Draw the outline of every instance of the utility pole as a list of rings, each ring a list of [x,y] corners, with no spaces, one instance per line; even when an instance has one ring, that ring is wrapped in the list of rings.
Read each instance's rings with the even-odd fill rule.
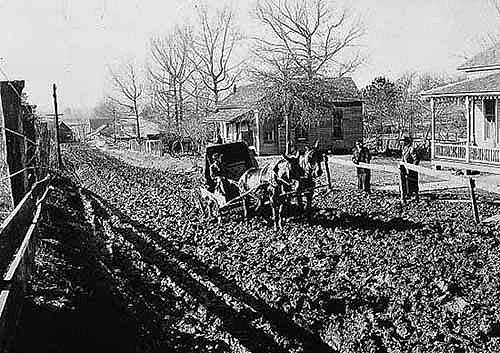
[[[60,146],[59,129],[59,120],[58,116],[57,99],[56,89],[56,85],[54,82],[53,87],[53,92],[54,106],[55,122],[56,128],[55,132],[56,138],[57,153],[58,163],[58,168],[62,168],[62,162]]]
[[[116,145],[117,139],[117,120],[116,113],[116,109],[113,105],[112,109],[113,121],[114,138],[114,142]]]

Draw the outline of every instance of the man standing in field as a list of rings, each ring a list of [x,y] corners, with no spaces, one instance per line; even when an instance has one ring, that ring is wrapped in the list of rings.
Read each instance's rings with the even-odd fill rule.
[[[415,197],[418,201],[418,172],[407,169],[403,167],[401,169],[401,174],[403,189],[403,193],[404,197]],[[402,158],[402,162],[418,165],[420,161],[420,158],[418,152],[414,146],[412,138],[406,135],[403,139]]]
[[[369,164],[371,160],[371,156],[370,152],[368,148],[364,147],[362,141],[357,141],[353,150],[353,154],[352,159],[353,163],[357,164],[361,163],[365,163]],[[358,189],[364,191],[369,194],[371,193],[370,188],[370,180],[371,176],[370,169],[357,167],[357,171],[358,185]]]

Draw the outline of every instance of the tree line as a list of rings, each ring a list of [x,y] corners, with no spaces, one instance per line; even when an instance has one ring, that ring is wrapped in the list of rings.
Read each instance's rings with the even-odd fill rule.
[[[120,118],[133,116],[135,120],[137,137],[140,138],[140,116],[157,122],[177,137],[188,137],[203,146],[210,137],[209,132],[203,122],[208,115],[214,112],[223,98],[232,91],[237,82],[257,82],[268,90],[268,101],[275,119],[288,124],[291,114],[300,110],[300,118],[296,124],[305,124],[321,115],[323,102],[328,90],[328,78],[353,74],[366,60],[361,40],[366,32],[362,19],[351,10],[326,0],[259,0],[253,10],[253,19],[263,31],[253,36],[243,32],[239,26],[235,9],[228,6],[215,10],[205,5],[196,5],[196,23],[175,26],[170,32],[150,37],[148,59],[144,64],[129,60],[109,68],[110,91],[95,109],[95,116],[115,119],[115,131]],[[457,80],[446,76],[408,72],[394,82],[381,76],[376,78],[361,91],[364,104],[364,137],[376,137],[388,132],[400,134],[421,131],[430,114],[429,104],[421,99],[418,92]],[[440,105],[438,116],[450,110],[446,105]]]
[[[150,37],[148,61],[142,64],[129,60],[108,69],[112,89],[95,109],[95,115],[116,119],[125,116],[135,116],[137,135],[140,139],[140,116],[159,122],[168,130],[179,136],[188,136],[201,143],[209,137],[202,123],[205,118],[216,109],[222,98],[231,92],[237,82],[257,82],[267,86],[283,105],[277,108],[278,119],[286,119],[294,102],[301,101],[301,95],[291,93],[297,90],[297,82],[303,82],[310,88],[312,82],[322,83],[325,78],[343,76],[353,73],[364,61],[360,40],[364,34],[363,24],[357,15],[348,9],[325,0],[260,0],[253,10],[253,19],[263,29],[261,34],[251,35],[243,33],[238,23],[235,9],[228,6],[218,9],[200,5],[196,7],[196,23],[175,26],[170,32]]]
[[[430,139],[430,123],[431,109],[429,101],[421,98],[420,92],[462,80],[462,76],[450,76],[430,73],[406,72],[400,77],[393,81],[385,77],[377,77],[361,91],[364,102],[364,110],[363,121],[364,135],[369,138],[379,138],[385,135],[395,135],[399,137],[406,135],[421,138],[425,141]],[[446,125],[446,129],[441,129],[441,125],[437,125],[438,138],[446,139],[448,133],[454,133],[456,137],[465,131],[465,114],[461,105],[456,102],[443,102],[435,106],[436,122]],[[445,132],[444,136],[439,135]]]

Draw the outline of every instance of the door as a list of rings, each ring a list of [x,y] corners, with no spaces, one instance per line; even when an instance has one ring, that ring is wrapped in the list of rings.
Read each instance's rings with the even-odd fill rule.
[[[497,101],[493,99],[485,99],[483,105],[484,103],[484,133],[485,141],[488,145],[495,146],[497,138],[497,119],[496,115],[497,107]]]

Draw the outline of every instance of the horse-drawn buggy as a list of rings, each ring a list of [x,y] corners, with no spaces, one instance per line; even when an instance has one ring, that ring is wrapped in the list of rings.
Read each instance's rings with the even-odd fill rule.
[[[317,147],[317,143],[311,147],[306,147],[302,153],[297,152],[292,155],[284,155],[280,158],[275,159],[263,166],[259,166],[251,149],[243,141],[233,143],[213,145],[206,148],[204,175],[206,185],[199,188],[199,204],[203,217],[216,215],[220,223],[223,215],[238,208],[243,211],[243,216],[247,218],[250,210],[260,209],[266,205],[271,206],[275,228],[281,228],[281,222],[285,210],[290,206],[292,198],[296,198],[299,207],[303,208],[303,195],[306,199],[306,211],[311,205],[314,189],[327,186],[331,188],[330,175],[326,158]],[[316,179],[322,175],[322,164],[324,160],[329,184],[316,186]]]

